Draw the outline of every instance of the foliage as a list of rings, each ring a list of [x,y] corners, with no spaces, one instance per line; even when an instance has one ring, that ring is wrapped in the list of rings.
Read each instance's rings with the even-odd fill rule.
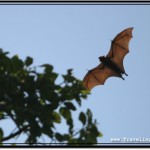
[[[93,121],[92,114],[89,108],[86,113],[80,111],[78,120],[82,123],[82,127],[77,131],[75,130],[74,121],[72,115],[77,110],[76,103],[81,106],[82,99],[86,99],[89,92],[85,90],[83,86],[81,81],[75,78],[72,73],[72,69],[68,69],[66,74],[62,76],[63,81],[61,84],[57,84],[56,81],[58,74],[53,71],[53,66],[49,64],[44,64],[39,67],[42,68],[42,73],[36,71],[37,67],[31,67],[33,60],[31,57],[27,57],[25,61],[23,61],[16,55],[10,58],[8,56],[8,52],[4,52],[0,48],[0,121],[10,118],[15,124],[17,128],[17,132],[10,133],[10,135],[4,137],[4,132],[2,128],[0,128],[0,139],[1,145],[5,141],[20,135],[22,133],[26,134],[28,138],[24,142],[31,145],[35,145],[38,144],[38,140],[44,135],[48,136],[50,140],[49,144],[56,143],[63,143],[68,145],[72,144],[76,145],[80,145],[84,143],[88,144],[92,144],[97,143],[97,138],[102,135],[98,130],[96,120]],[[68,126],[68,133],[63,134],[58,132],[56,128],[56,124],[62,124],[62,119],[66,120],[66,126]]]

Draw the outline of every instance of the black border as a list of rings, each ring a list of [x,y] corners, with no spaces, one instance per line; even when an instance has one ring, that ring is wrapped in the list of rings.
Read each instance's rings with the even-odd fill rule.
[[[150,5],[150,1],[129,1],[131,0],[123,1],[94,1],[89,0],[85,1],[76,0],[70,1],[71,0],[65,1],[56,0],[40,1],[35,1],[31,0],[24,1],[26,0],[19,1],[21,0],[15,1],[11,1],[7,0],[5,1],[0,1],[0,5]],[[12,143],[2,143],[5,145],[1,146],[0,147],[1,148],[38,148],[150,148],[150,143],[117,143],[113,142],[111,143],[95,143],[95,145],[85,144],[78,146],[74,146],[73,144],[69,146],[64,145],[64,143],[51,144],[47,143],[42,143],[46,145],[37,144],[36,146],[30,146],[29,144],[21,143],[13,143],[17,145],[15,146],[11,146]]]
[[[92,0],[94,1],[90,0],[86,1],[72,0],[73,1],[69,0],[67,1],[54,0],[40,1],[29,0],[25,1],[25,0],[20,1],[22,0],[10,1],[11,0],[2,1],[0,0],[0,5],[150,5],[150,1],[124,1],[125,0],[121,1],[109,1],[111,0],[105,1],[98,1]]]

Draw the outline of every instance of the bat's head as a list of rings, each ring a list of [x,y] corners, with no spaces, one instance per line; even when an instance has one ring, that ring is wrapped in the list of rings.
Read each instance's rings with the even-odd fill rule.
[[[100,62],[105,62],[106,58],[105,56],[100,56],[99,58]]]

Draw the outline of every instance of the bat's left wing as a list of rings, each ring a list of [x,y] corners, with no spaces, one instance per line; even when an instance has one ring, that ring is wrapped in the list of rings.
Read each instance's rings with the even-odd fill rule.
[[[95,86],[99,85],[103,85],[105,83],[106,79],[112,76],[114,76],[118,77],[119,75],[114,71],[108,67],[107,66],[103,66],[102,62],[101,64],[94,68],[88,71],[88,72],[85,76],[83,80],[83,84],[86,89],[90,90]]]
[[[117,65],[123,72],[125,72],[123,64],[123,60],[125,56],[129,51],[129,43],[132,37],[132,32],[133,28],[128,28],[126,29],[121,32],[113,39],[110,50],[106,57],[108,57],[112,58],[112,61],[116,63],[114,64],[118,64]]]

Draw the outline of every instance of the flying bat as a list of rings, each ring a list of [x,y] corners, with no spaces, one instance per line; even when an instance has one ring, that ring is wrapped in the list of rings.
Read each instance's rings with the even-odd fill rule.
[[[129,51],[129,43],[132,37],[132,32],[133,28],[132,27],[126,29],[121,32],[111,41],[111,45],[110,50],[106,56],[100,56],[99,59],[101,63],[96,67],[88,71],[83,80],[83,84],[86,89],[90,90],[94,87],[98,85],[104,85],[105,81],[110,77],[118,77],[124,79],[122,76],[124,73],[127,77],[128,76],[125,71],[123,64],[123,61],[125,56]]]

